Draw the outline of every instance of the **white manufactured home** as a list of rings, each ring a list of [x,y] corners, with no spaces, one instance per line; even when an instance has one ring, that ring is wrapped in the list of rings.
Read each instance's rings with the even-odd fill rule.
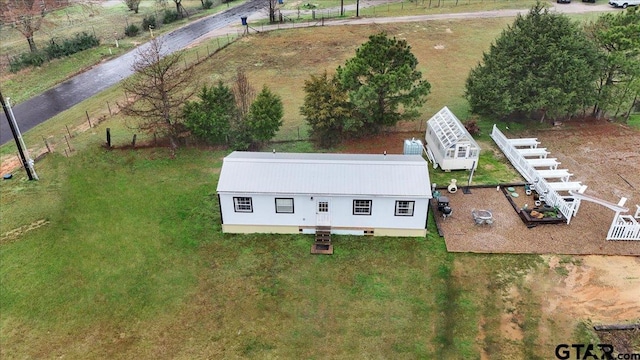
[[[480,147],[457,117],[446,107],[446,106],[427,121],[427,128],[425,136],[427,154],[434,167],[440,166],[444,171],[457,170],[468,170],[477,168],[480,152]]]
[[[234,152],[224,158],[217,189],[219,199],[223,233],[295,233],[314,234],[317,227],[330,227],[332,234],[374,235],[383,236],[425,236],[429,200],[432,196],[427,162],[419,155],[277,153],[247,152]]]

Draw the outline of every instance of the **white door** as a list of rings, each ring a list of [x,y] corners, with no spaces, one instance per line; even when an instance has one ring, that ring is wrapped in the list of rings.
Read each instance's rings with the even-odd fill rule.
[[[316,203],[317,225],[322,226],[330,226],[331,221],[330,220],[330,203],[329,199],[325,198],[317,198]]]

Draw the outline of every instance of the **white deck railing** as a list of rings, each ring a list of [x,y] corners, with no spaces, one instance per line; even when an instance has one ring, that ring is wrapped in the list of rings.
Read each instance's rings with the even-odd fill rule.
[[[575,214],[573,202],[567,202],[565,199],[549,186],[546,180],[538,175],[536,169],[532,166],[526,158],[521,155],[513,144],[518,144],[517,142],[506,138],[502,132],[494,125],[490,136],[516,169],[523,177],[528,182],[532,184],[534,188],[540,196],[548,204],[557,207],[567,220],[567,225]],[[533,139],[527,139],[531,143],[538,142]]]
[[[607,240],[640,240],[640,225],[633,216],[629,215],[621,215],[617,213],[612,223],[607,236]]]
[[[628,215],[622,215],[618,211],[611,225],[607,236],[607,240],[640,240],[640,205],[636,205],[637,209],[634,216]]]

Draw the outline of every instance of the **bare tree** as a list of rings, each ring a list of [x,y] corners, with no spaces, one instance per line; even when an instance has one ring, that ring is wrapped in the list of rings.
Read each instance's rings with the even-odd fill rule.
[[[35,33],[41,28],[45,15],[49,12],[67,6],[69,0],[2,0],[0,3],[0,21],[17,29],[27,40],[31,52],[37,52],[37,47],[33,38]]]
[[[278,0],[268,0],[269,2],[269,7],[268,11],[269,19],[270,23],[274,23],[278,21],[277,17],[280,13]]]
[[[134,11],[135,14],[138,14],[139,10],[139,5],[141,1],[142,0],[123,0],[124,4],[125,3],[129,10]]]
[[[251,85],[243,70],[238,69],[235,81],[232,88],[238,111],[238,119],[246,119],[250,109],[251,104],[252,104],[256,97],[256,91]]]
[[[194,93],[198,86],[193,83],[193,73],[190,68],[184,69],[182,65],[182,52],[178,52],[164,56],[162,42],[157,39],[153,39],[148,46],[139,50],[133,68],[136,74],[123,82],[123,88],[128,98],[126,103],[121,106],[124,114],[137,118],[138,122],[135,127],[145,132],[168,136],[173,147],[177,147],[179,138],[185,130],[182,119],[182,107]]]
[[[186,14],[188,17],[188,14],[182,4],[182,0],[173,0],[176,6],[176,12],[180,15],[178,16],[182,17]]]

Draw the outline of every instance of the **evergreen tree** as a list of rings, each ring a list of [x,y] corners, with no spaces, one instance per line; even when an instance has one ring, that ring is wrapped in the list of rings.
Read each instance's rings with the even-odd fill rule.
[[[194,136],[211,144],[223,144],[226,142],[230,132],[232,120],[237,112],[233,94],[230,89],[221,82],[216,86],[212,86],[211,88],[203,87],[199,94],[200,102],[188,102],[185,106],[184,111],[185,125],[191,132]]]
[[[340,85],[335,77],[329,78],[326,71],[323,74],[318,76],[312,75],[310,79],[305,81],[304,89],[305,93],[304,103],[300,110],[310,128],[311,136],[319,141],[320,146],[325,147],[330,147],[339,143],[343,137],[344,133],[349,127],[349,121],[351,112],[347,94],[340,89]]]
[[[519,15],[511,26],[507,28],[484,55],[482,62],[471,71],[466,83],[466,96],[471,106],[471,112],[500,119],[515,114],[540,115],[542,122],[546,117],[555,118],[574,114],[586,104],[593,103],[595,98],[594,84],[597,77],[598,51],[577,24],[564,15],[548,11],[539,1],[525,16]]]
[[[599,117],[608,112],[615,116],[622,110],[629,111],[640,94],[640,10],[634,7],[621,12],[603,14],[595,21],[588,24],[585,29],[587,34],[601,51],[603,56],[596,86],[598,96],[592,112],[593,115]]]
[[[247,128],[254,145],[261,145],[274,137],[282,124],[283,110],[283,105],[280,97],[269,90],[265,85],[262,90],[257,96],[255,100],[250,107],[246,122]]]
[[[343,90],[347,92],[354,109],[352,116],[352,122],[349,128],[363,132],[376,132],[383,127],[395,125],[399,120],[412,119],[418,116],[417,109],[422,106],[430,90],[430,84],[422,78],[421,72],[416,70],[418,62],[406,41],[388,37],[384,32],[369,37],[369,41],[356,50],[356,56],[348,60],[344,66],[337,69],[337,77]]]

